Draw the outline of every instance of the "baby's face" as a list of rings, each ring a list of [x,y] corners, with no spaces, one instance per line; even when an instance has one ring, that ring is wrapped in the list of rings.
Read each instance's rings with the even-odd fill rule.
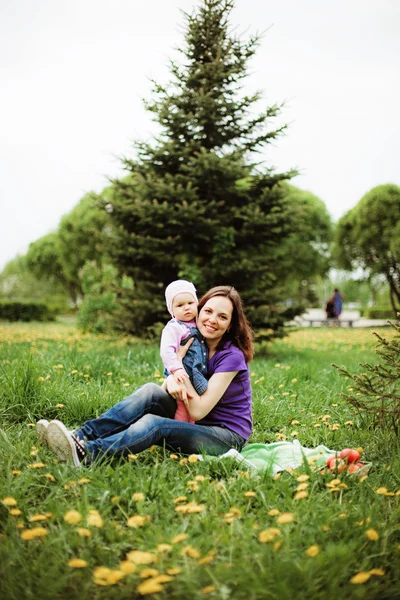
[[[172,305],[172,311],[175,318],[181,321],[186,322],[193,320],[197,317],[197,303],[192,295],[188,293],[180,293],[174,297]]]

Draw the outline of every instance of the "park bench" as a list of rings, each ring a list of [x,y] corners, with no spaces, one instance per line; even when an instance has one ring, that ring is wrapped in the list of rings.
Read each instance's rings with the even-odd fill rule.
[[[308,322],[311,328],[314,324],[318,324],[321,326],[329,326],[340,327],[345,324],[352,328],[355,322],[359,320],[361,314],[357,311],[345,311],[341,314],[339,318],[327,318],[325,311],[314,310],[309,311],[302,316],[303,321]]]

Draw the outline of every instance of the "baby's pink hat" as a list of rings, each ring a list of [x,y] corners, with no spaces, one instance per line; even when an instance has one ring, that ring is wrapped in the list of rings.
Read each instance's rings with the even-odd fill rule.
[[[192,283],[188,281],[184,280],[177,280],[170,283],[167,287],[165,291],[165,295],[167,308],[172,317],[173,316],[172,305],[174,297],[182,293],[188,293],[192,295],[198,304],[198,299],[196,293],[196,289]]]

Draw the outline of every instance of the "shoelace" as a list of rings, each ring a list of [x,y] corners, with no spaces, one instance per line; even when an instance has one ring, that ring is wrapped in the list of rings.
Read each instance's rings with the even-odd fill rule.
[[[82,442],[77,438],[73,435],[71,433],[71,436],[75,444],[79,459],[81,462],[86,456],[86,451],[84,446]]]

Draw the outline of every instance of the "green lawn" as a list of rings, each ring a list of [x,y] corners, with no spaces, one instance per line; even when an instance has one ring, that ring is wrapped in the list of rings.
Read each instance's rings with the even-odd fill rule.
[[[344,364],[351,372],[361,371],[360,362],[377,362],[371,330],[313,329],[292,332],[289,337],[259,348],[251,367],[254,395],[254,432],[251,441],[267,443],[297,438],[303,446],[313,447],[321,443],[337,451],[345,447],[363,448],[363,460],[373,465],[366,479],[341,474],[331,490],[333,475],[304,468],[275,477],[251,474],[234,461],[198,462],[155,448],[124,461],[100,463],[82,471],[58,462],[48,450],[37,446],[33,425],[38,418],[61,418],[69,427],[96,416],[147,381],[159,381],[161,366],[157,346],[132,339],[82,335],[69,324],[0,324],[0,500],[0,599],[136,599],[148,593],[158,599],[275,599],[340,600],[349,598],[392,599],[400,597],[400,529],[399,525],[400,477],[399,442],[394,434],[373,428],[369,420],[350,409],[340,395],[350,383],[339,376],[330,363]],[[299,484],[307,493],[296,499]],[[363,583],[351,582],[358,573]]]

